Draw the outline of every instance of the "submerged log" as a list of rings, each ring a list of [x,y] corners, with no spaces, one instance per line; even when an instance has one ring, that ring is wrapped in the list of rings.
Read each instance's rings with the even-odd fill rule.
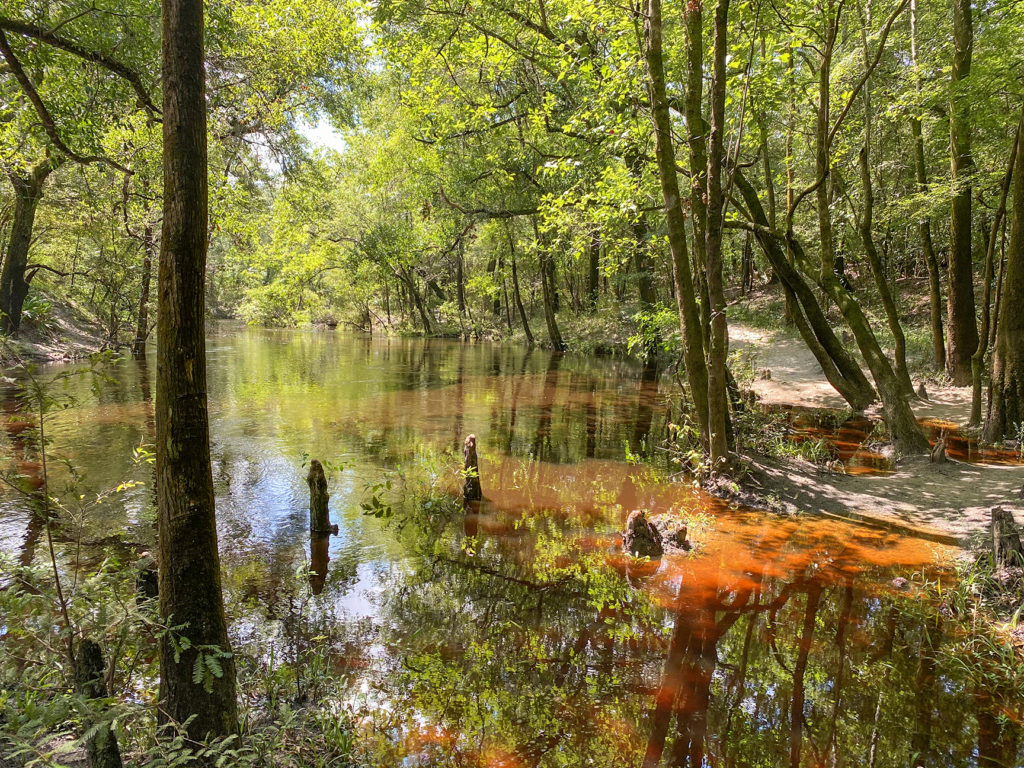
[[[644,510],[634,510],[628,515],[623,541],[623,547],[626,552],[639,557],[657,557],[663,554],[663,543],[661,533],[647,518]]]
[[[321,463],[314,458],[310,463],[310,468],[306,479],[310,489],[310,534],[337,534],[339,527],[330,523],[328,503],[329,497],[325,473]]]
[[[77,693],[87,699],[104,699],[109,697],[105,680],[105,666],[101,648],[96,642],[85,637],[80,643],[75,672]],[[116,736],[112,730],[109,722],[91,712],[83,721],[84,729],[91,734],[86,740],[87,764],[90,768],[121,768],[122,760]]]
[[[993,566],[998,569],[1024,566],[1024,549],[1022,545],[1019,530],[1010,511],[1000,507],[994,507],[991,512],[990,530],[992,543]]]
[[[479,471],[479,464],[475,434],[471,434],[466,437],[464,444],[464,482],[463,493],[465,501],[479,501],[483,499]]]

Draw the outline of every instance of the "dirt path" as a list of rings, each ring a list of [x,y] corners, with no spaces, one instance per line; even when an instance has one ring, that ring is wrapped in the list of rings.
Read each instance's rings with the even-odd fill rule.
[[[926,456],[900,460],[896,472],[877,475],[848,475],[824,472],[805,462],[752,459],[749,485],[756,494],[789,510],[814,511],[922,533],[932,538],[967,543],[974,537],[984,535],[992,507],[1002,505],[1013,511],[1019,523],[1024,523],[1024,466],[990,466],[950,461],[944,464],[931,464]],[[845,409],[849,407],[826,380],[817,362],[799,337],[778,331],[768,331],[740,324],[730,325],[730,345],[751,352],[756,369],[771,369],[771,379],[755,379],[753,386],[763,404]],[[939,420],[962,426],[969,420],[971,395],[970,387],[929,387],[929,400],[912,403],[918,418]],[[867,415],[878,416],[876,405]]]
[[[799,336],[782,331],[765,330],[742,324],[731,324],[729,328],[730,348],[746,351],[753,355],[755,369],[770,369],[771,379],[756,379],[752,386],[764,404],[786,404],[845,410],[849,406],[827,381],[817,361]],[[971,387],[939,386],[929,384],[927,401],[915,401],[912,405],[917,417],[939,420],[962,426],[970,420]],[[869,416],[878,416],[877,403],[866,411]]]
[[[931,464],[925,456],[902,460],[895,473],[879,475],[850,475],[827,473],[803,461],[781,461],[758,458],[751,460],[751,474],[746,485],[773,505],[789,512],[810,511],[856,520],[883,527],[893,527],[943,542],[966,544],[985,537],[992,507],[1002,506],[1012,511],[1019,522],[1024,522],[1024,499],[1021,495],[1024,466],[988,466],[950,461],[942,465]]]

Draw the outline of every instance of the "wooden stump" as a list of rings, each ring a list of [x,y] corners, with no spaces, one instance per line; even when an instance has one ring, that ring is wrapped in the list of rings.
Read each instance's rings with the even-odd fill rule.
[[[337,526],[332,526],[329,518],[327,480],[321,463],[314,458],[310,463],[310,468],[306,479],[310,489],[310,532],[314,534],[324,534],[337,533]]]
[[[659,557],[664,553],[663,540],[660,531],[647,519],[644,510],[633,510],[628,517],[626,525],[626,530],[623,536],[623,548],[627,553],[640,557]]]
[[[1001,507],[994,507],[991,512],[991,521],[990,528],[992,543],[993,564],[996,569],[1003,568],[1024,566],[1024,549],[1021,542],[1020,534],[1011,512]]]
[[[475,434],[470,434],[464,441],[464,482],[463,493],[465,501],[482,501],[482,489],[479,472],[479,464]]]
[[[946,463],[947,459],[946,450],[946,443],[944,438],[940,438],[930,452],[930,461],[933,463]]]
[[[105,699],[108,695],[104,676],[105,668],[101,647],[95,642],[87,637],[80,642],[76,665],[76,689],[79,694],[88,699]],[[111,729],[109,723],[93,718],[86,718],[83,726],[87,731],[95,729],[93,733],[86,741],[87,765],[91,768],[122,768],[122,761],[115,733]]]

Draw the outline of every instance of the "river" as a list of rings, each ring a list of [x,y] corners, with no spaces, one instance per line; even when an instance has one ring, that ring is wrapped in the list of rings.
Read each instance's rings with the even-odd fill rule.
[[[1021,764],[1015,736],[1021,701],[996,701],[941,656],[946,637],[941,615],[904,591],[946,551],[933,542],[814,516],[781,517],[727,506],[667,477],[676,470],[659,447],[678,415],[678,384],[630,362],[445,340],[370,339],[324,331],[277,331],[218,325],[209,338],[209,402],[213,464],[228,613],[235,645],[261,648],[251,663],[266,669],[315,642],[326,648],[332,672],[348,681],[350,705],[368,728],[384,729],[404,765],[577,766],[978,765],[991,758]],[[77,372],[54,386],[62,407],[47,418],[49,436],[55,486],[87,499],[126,482],[127,487],[57,528],[62,564],[98,562],[103,555],[130,558],[154,546],[151,466],[144,460],[153,443],[152,364],[123,361],[43,370],[41,376]],[[628,512],[638,507],[685,516],[696,548],[643,564],[620,555],[618,533]],[[6,492],[0,499],[0,549],[28,563],[44,558],[38,515],[21,495]],[[328,462],[331,514],[339,535],[310,541],[305,470],[310,457]],[[485,502],[465,512],[451,500],[460,445],[470,431],[478,435]],[[39,474],[33,434],[10,386],[4,400],[8,449],[28,484]],[[367,515],[375,497],[385,506],[411,478],[433,477],[441,491],[417,491],[415,506]]]

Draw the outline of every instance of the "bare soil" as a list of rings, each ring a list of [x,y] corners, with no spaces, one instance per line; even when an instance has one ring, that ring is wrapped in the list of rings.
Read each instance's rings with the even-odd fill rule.
[[[54,301],[43,319],[24,317],[17,336],[0,338],[0,368],[27,362],[42,363],[67,362],[84,358],[108,348],[102,328],[91,318],[73,306]]]
[[[900,529],[940,541],[969,544],[973,538],[985,536],[992,507],[1003,506],[1014,513],[1018,523],[1024,523],[1024,466],[998,466],[952,461],[933,465],[926,456],[899,459],[894,472],[874,475],[850,475],[827,471],[801,460],[772,460],[751,456],[744,488],[764,505],[788,511],[810,511],[859,520],[867,524]],[[749,351],[757,370],[770,369],[770,378],[758,378],[751,384],[762,404],[847,409],[847,404],[828,383],[815,359],[797,335],[733,323],[729,328],[731,347]],[[918,418],[940,420],[960,427],[968,424],[972,390],[934,382],[927,384],[928,400],[911,403]],[[867,415],[878,416],[876,405]]]

